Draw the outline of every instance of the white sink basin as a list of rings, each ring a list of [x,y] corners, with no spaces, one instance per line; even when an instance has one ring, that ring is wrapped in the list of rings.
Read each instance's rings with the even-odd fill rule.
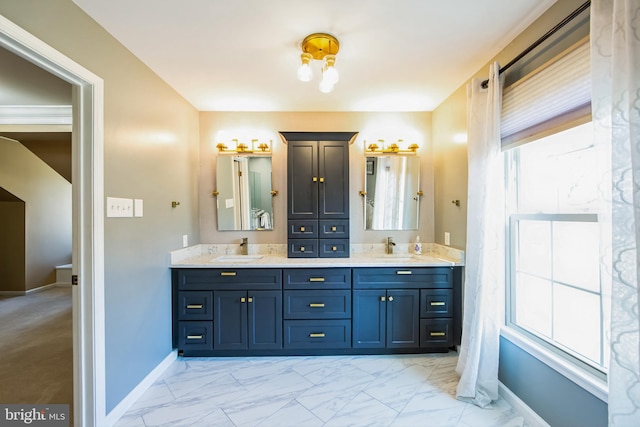
[[[230,262],[234,263],[241,262],[249,262],[261,259],[263,258],[263,255],[224,255],[216,258],[212,259],[212,261],[217,262]]]

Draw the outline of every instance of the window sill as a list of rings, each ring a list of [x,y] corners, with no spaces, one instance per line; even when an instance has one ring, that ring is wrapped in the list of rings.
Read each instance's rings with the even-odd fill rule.
[[[608,384],[600,379],[582,370],[550,351],[542,347],[533,341],[525,337],[514,329],[505,326],[501,330],[501,336],[505,338],[571,381],[604,402],[608,404]]]

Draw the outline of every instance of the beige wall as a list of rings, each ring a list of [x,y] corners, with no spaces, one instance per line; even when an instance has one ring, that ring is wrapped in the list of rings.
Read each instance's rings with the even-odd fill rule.
[[[467,212],[466,201],[468,191],[473,191],[473,188],[468,188],[467,177],[467,155],[466,144],[455,143],[453,137],[461,133],[466,134],[466,87],[470,80],[451,95],[433,111],[433,143],[435,155],[435,180],[436,184],[435,207],[435,242],[444,244],[444,231],[451,232],[451,246],[462,249],[466,248],[466,223],[467,213],[472,216],[473,212]],[[506,48],[471,77],[485,79],[488,75],[489,64],[496,60],[502,65],[507,63],[581,5],[584,0],[559,0],[553,6],[509,44]],[[462,205],[458,208],[450,202],[459,198]]]
[[[25,275],[26,271],[25,266],[26,262],[25,257],[25,203],[22,201],[0,201],[0,236],[2,236],[0,243],[0,291],[11,292],[25,292]]]
[[[171,352],[170,276],[168,252],[182,247],[182,236],[187,234],[191,243],[198,243],[198,111],[70,0],[3,0],[0,4],[0,14],[104,80],[104,196],[135,198],[144,200],[144,218],[104,218],[105,301],[106,407],[109,412]],[[181,202],[179,208],[170,207],[173,200]]]
[[[421,188],[424,194],[420,202],[420,218],[419,231],[422,241],[428,242],[433,240],[434,218],[434,177],[431,135],[431,113],[318,113],[312,112],[257,113],[200,112],[200,240],[204,243],[239,243],[242,237],[249,237],[251,243],[286,243],[286,213],[287,191],[286,168],[287,150],[277,131],[355,131],[360,132],[350,149],[350,222],[352,243],[383,243],[387,236],[394,236],[396,242],[410,242],[415,239],[416,231],[364,231],[363,199],[358,192],[364,189],[365,166],[364,141],[375,142],[381,138],[388,140],[402,139],[420,144],[419,155],[421,159]],[[252,231],[242,232],[230,231],[218,232],[215,208],[216,199],[210,194],[215,188],[215,166],[218,138],[251,132],[264,134],[273,139],[274,145],[272,160],[273,172],[273,188],[280,192],[274,199],[274,231]]]
[[[21,144],[16,141],[0,137],[0,186],[12,194],[25,202],[25,212],[24,227],[26,231],[24,236],[26,253],[24,267],[26,272],[21,291],[26,291],[55,282],[55,266],[71,262],[72,233],[71,228],[72,215],[71,192],[71,184]],[[16,222],[15,226],[19,227],[22,222]],[[4,245],[4,238],[0,245]]]

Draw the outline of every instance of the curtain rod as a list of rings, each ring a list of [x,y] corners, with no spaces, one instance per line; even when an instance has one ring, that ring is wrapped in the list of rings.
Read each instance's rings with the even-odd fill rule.
[[[499,69],[499,74],[504,72],[532,51],[550,37],[584,11],[590,7],[591,1],[589,0],[584,3],[554,27],[537,40],[507,64]],[[481,87],[486,89],[488,85],[489,79],[482,81]]]

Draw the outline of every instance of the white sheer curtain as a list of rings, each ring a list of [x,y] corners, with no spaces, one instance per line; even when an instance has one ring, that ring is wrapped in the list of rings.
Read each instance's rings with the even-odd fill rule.
[[[465,260],[464,315],[461,347],[456,370],[461,377],[457,389],[457,398],[484,407],[498,399],[498,370],[500,329],[504,318],[505,255],[504,248],[504,231],[505,227],[504,208],[504,163],[500,145],[500,111],[502,88],[498,63],[490,65],[488,89],[482,89],[480,80],[474,79],[468,89],[468,180],[469,184],[467,223],[467,242]]]
[[[608,374],[609,390],[609,426],[640,426],[640,321],[638,315],[639,292],[638,283],[640,278],[638,248],[640,236],[640,0],[593,0],[591,7],[591,47],[593,82],[592,102],[597,143],[611,144],[611,172],[610,181],[611,213],[605,216],[610,230],[611,244],[606,250],[612,258],[603,260],[603,269],[611,275],[610,365]]]

